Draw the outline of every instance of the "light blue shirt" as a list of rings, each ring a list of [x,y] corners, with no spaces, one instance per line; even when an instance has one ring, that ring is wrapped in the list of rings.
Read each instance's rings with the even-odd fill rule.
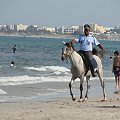
[[[80,50],[85,51],[92,51],[92,46],[93,44],[97,46],[97,45],[101,44],[97,41],[97,39],[91,35],[86,36],[84,35],[80,35],[79,39],[75,39],[77,43],[80,43]]]

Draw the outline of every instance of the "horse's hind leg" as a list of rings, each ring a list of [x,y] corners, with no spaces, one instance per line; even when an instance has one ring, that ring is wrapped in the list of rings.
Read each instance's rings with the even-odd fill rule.
[[[98,76],[100,80],[102,89],[103,89],[103,95],[104,99],[101,101],[106,101],[107,100],[105,92],[105,86],[103,78],[103,74],[101,70],[101,73],[100,71],[96,72],[98,73]]]
[[[76,99],[73,94],[72,90],[72,86],[73,82],[75,79],[72,78],[69,84],[70,94],[72,98],[73,101],[77,100]]]
[[[85,100],[84,98],[85,102],[88,98],[88,91],[90,88],[89,82],[90,80],[90,76],[88,76],[86,77],[87,87],[87,88],[85,96]]]

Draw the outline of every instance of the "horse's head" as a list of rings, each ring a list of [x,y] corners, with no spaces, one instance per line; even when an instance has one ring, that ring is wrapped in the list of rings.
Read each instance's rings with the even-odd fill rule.
[[[72,42],[67,43],[63,42],[64,44],[64,48],[62,48],[62,58],[61,56],[62,61],[63,61],[69,57],[70,57],[70,56],[74,50],[74,48]]]

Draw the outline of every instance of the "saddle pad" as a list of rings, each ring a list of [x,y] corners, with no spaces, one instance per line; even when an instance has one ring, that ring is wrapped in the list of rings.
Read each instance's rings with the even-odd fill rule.
[[[91,60],[91,61],[94,68],[94,69],[98,67],[96,66],[98,66],[96,61],[93,57]]]

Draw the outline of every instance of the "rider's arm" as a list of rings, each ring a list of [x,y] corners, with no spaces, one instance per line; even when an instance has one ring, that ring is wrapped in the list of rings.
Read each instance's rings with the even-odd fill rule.
[[[72,44],[78,43],[79,39],[74,39],[70,42],[72,42]]]
[[[98,41],[95,37],[93,37],[94,39],[94,44],[100,48],[104,53],[105,51],[105,49],[103,47]]]
[[[105,50],[101,44],[96,45],[104,52],[105,52]]]

